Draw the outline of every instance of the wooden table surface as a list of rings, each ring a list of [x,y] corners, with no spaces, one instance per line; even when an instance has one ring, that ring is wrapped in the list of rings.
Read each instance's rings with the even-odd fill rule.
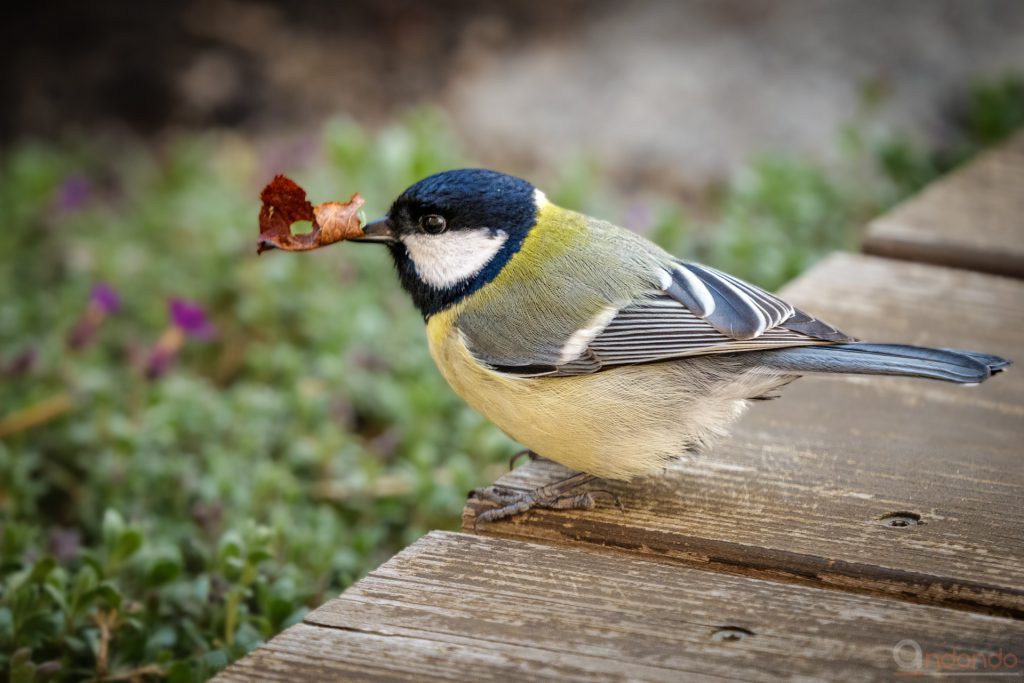
[[[510,520],[474,527],[477,502],[466,505],[463,533],[433,532],[218,676],[221,681],[443,680],[464,681],[891,680],[926,675],[1024,677],[1024,374],[1013,368],[977,388],[893,377],[805,377],[783,390],[780,400],[755,404],[723,443],[642,481],[608,485],[626,509],[603,505],[591,511],[533,511]],[[851,254],[831,256],[783,290],[788,300],[865,340],[965,348],[1024,359],[1024,281],[970,270],[1024,275],[1024,133],[1003,148],[936,184],[873,225],[867,249],[909,260],[948,263],[955,268]],[[525,490],[566,475],[562,467],[540,459],[508,473],[498,483]]]
[[[969,652],[1019,651],[1024,638],[1024,622],[901,601],[694,569],[627,554],[433,531],[344,593],[221,675],[221,681],[435,680],[468,681],[574,680],[578,681],[803,680],[887,681],[900,670],[897,655],[912,672],[915,654],[947,653],[954,646]]]
[[[626,512],[610,506],[586,512],[539,511],[476,529],[480,534],[624,549],[693,566],[836,588],[1024,618],[1024,377],[1013,368],[978,387],[968,387],[925,380],[855,376],[805,377],[784,389],[778,400],[753,405],[730,436],[710,452],[684,461],[645,482],[605,486],[620,496]],[[1024,281],[853,254],[836,254],[783,290],[787,300],[863,339],[976,349],[1012,358],[1024,356]],[[525,490],[567,476],[561,466],[539,461],[520,467],[498,483]],[[466,508],[465,528],[472,529],[476,503]],[[888,526],[907,517],[912,526]]]
[[[871,223],[864,246],[866,252],[893,258],[919,261],[1024,278],[1024,129],[1002,146],[928,186],[917,195]]]

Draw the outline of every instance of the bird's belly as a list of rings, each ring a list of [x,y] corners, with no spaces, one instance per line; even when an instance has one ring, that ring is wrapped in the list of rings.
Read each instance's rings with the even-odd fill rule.
[[[571,468],[611,479],[628,479],[660,469],[672,458],[707,441],[710,436],[720,432],[742,412],[745,402],[733,392],[710,393],[691,382],[685,362],[624,367],[587,375],[547,378],[520,378],[492,371],[475,361],[457,330],[435,316],[428,325],[428,336],[433,360],[456,393],[510,436],[538,454]]]

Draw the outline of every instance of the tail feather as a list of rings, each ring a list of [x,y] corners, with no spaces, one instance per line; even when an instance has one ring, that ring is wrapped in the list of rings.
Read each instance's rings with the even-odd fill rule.
[[[920,347],[892,344],[850,343],[824,346],[795,347],[764,352],[766,363],[772,367],[786,371],[894,375],[929,378],[959,383],[979,383],[1010,365],[1010,361],[997,356],[969,351]]]
[[[941,350],[967,355],[973,359],[986,364],[993,375],[1003,371],[1013,363],[1001,357],[989,354],[958,349],[943,349]]]

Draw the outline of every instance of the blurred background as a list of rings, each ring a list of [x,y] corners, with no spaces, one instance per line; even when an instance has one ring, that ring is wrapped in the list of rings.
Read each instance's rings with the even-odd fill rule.
[[[528,177],[557,202],[623,224],[686,258],[705,261],[774,289],[833,249],[857,248],[863,223],[1024,124],[1024,6],[1015,0],[812,0],[612,3],[604,1],[287,2],[80,3],[61,1],[20,5],[0,26],[5,53],[0,116],[0,474],[0,668],[10,680],[204,680],[432,528],[455,528],[466,492],[499,476],[517,446],[454,397],[429,360],[420,318],[397,285],[384,252],[345,244],[309,254],[255,254],[259,189],[276,173],[288,173],[318,202],[363,193],[372,218],[407,184],[441,169],[479,164]]]

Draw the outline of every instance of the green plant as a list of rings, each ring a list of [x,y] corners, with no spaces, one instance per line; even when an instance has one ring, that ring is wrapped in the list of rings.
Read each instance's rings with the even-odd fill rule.
[[[455,526],[467,490],[494,477],[515,445],[459,403],[433,368],[424,344],[422,323],[395,284],[386,253],[351,245],[306,255],[272,253],[256,258],[254,237],[259,187],[275,172],[289,172],[323,200],[358,188],[371,199],[370,213],[383,212],[383,201],[423,174],[458,164],[435,117],[423,114],[369,136],[345,121],[328,125],[323,140],[292,140],[260,150],[234,136],[213,134],[175,139],[153,152],[111,140],[71,140],[60,146],[24,143],[3,160],[2,202],[13,217],[0,237],[0,248],[19,257],[0,261],[0,287],[17,295],[0,300],[0,511],[3,545],[0,591],[0,667],[16,680],[155,677],[198,681],[268,638],[427,530]],[[120,301],[97,315],[95,283],[117,292]]]

